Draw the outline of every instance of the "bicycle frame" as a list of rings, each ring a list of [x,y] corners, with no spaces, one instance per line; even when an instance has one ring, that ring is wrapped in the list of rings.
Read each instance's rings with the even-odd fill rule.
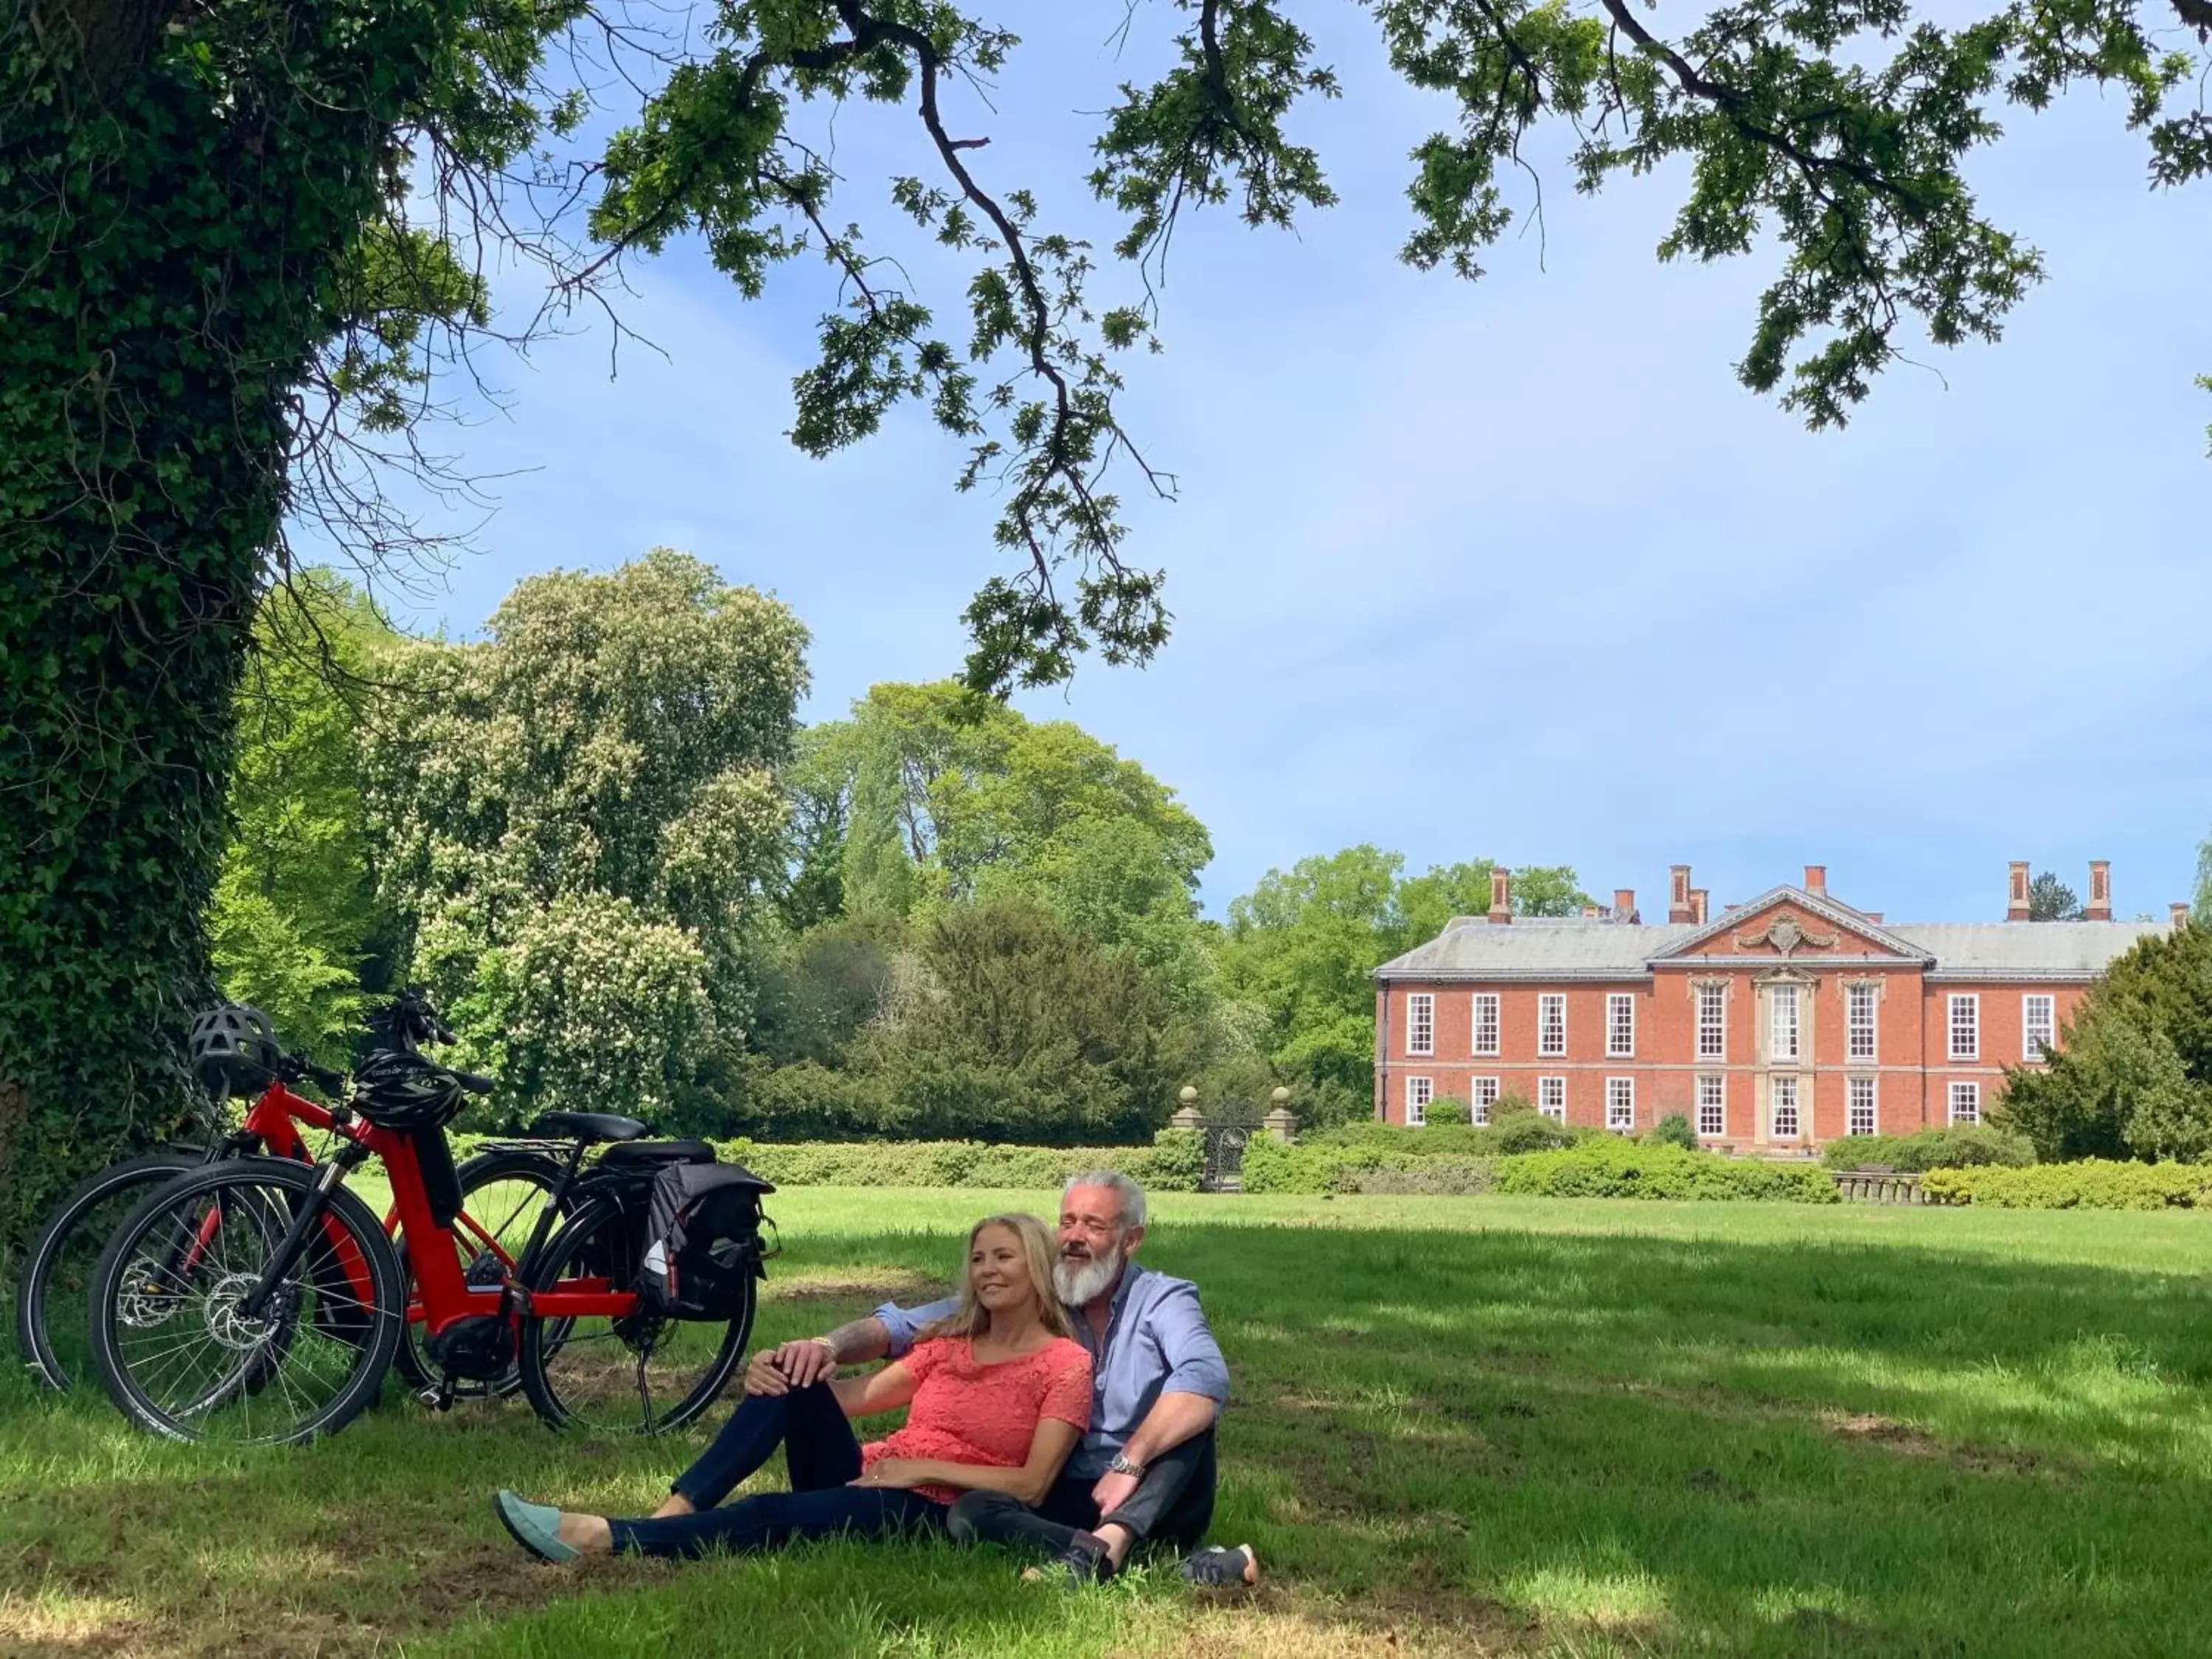
[[[617,1289],[605,1277],[578,1279],[558,1290],[528,1292],[521,1283],[575,1181],[584,1147],[579,1144],[539,1217],[537,1230],[518,1261],[489,1240],[506,1269],[504,1282],[498,1287],[474,1287],[467,1283],[453,1230],[440,1224],[433,1213],[412,1139],[357,1120],[338,1130],[384,1162],[402,1230],[410,1239],[445,1242],[446,1247],[410,1250],[416,1296],[428,1334],[435,1336],[465,1319],[480,1316],[518,1320],[526,1314],[543,1317],[622,1317],[635,1312],[639,1299],[635,1290]]]
[[[464,1210],[453,1226],[440,1225],[433,1214],[413,1139],[348,1114],[343,1122],[329,1109],[291,1091],[280,1081],[264,1091],[246,1114],[243,1132],[258,1137],[271,1154],[312,1162],[297,1126],[333,1132],[362,1150],[352,1156],[355,1163],[372,1155],[382,1161],[393,1193],[393,1205],[385,1218],[387,1234],[396,1223],[405,1237],[422,1243],[409,1252],[414,1288],[407,1311],[408,1322],[423,1324],[433,1336],[467,1317],[516,1311],[510,1293],[520,1265],[498,1240]],[[634,1310],[636,1297],[599,1280],[532,1297],[533,1310],[553,1316],[620,1316]],[[472,1258],[489,1249],[502,1265],[504,1282],[499,1287],[471,1287],[460,1264],[463,1245]],[[372,1293],[368,1269],[349,1237],[337,1236],[340,1263],[352,1287],[366,1302]],[[542,1245],[546,1221],[557,1212],[576,1174],[573,1159],[562,1184],[549,1199],[533,1247]]]

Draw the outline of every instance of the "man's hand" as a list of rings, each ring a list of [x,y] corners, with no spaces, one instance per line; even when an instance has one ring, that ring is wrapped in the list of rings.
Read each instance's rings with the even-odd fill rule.
[[[1109,1472],[1100,1478],[1094,1485],[1091,1495],[1102,1515],[1109,1515],[1134,1495],[1142,1477],[1131,1474]]]
[[[918,1460],[892,1457],[880,1460],[851,1484],[854,1486],[901,1488],[914,1486],[921,1477]]]
[[[827,1345],[819,1340],[807,1339],[786,1343],[778,1347],[757,1352],[748,1364],[744,1383],[746,1393],[757,1395],[778,1395],[810,1386],[833,1375],[838,1362]]]

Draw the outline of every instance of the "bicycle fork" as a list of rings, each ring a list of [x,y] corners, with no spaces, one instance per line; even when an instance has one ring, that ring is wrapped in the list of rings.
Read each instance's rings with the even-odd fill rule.
[[[310,1230],[322,1218],[331,1193],[351,1170],[370,1157],[369,1149],[358,1142],[349,1142],[319,1169],[306,1198],[300,1203],[284,1235],[263,1272],[238,1304],[239,1313],[246,1319],[258,1319],[280,1285],[289,1277],[306,1246]]]

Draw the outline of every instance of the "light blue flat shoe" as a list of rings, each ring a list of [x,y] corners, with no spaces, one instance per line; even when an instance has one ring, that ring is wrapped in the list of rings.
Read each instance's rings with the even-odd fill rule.
[[[515,1541],[540,1559],[550,1563],[567,1563],[578,1558],[579,1551],[560,1540],[557,1530],[561,1510],[556,1507],[527,1502],[511,1490],[502,1489],[495,1495],[494,1504],[495,1514]]]

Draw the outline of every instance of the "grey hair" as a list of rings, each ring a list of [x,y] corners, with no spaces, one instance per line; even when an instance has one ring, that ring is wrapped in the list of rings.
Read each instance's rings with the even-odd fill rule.
[[[1079,1188],[1093,1187],[1108,1188],[1118,1195],[1117,1221],[1123,1229],[1144,1226],[1146,1219],[1146,1194],[1140,1185],[1129,1176],[1115,1170],[1101,1170],[1079,1173],[1071,1177],[1063,1187],[1062,1198]]]

